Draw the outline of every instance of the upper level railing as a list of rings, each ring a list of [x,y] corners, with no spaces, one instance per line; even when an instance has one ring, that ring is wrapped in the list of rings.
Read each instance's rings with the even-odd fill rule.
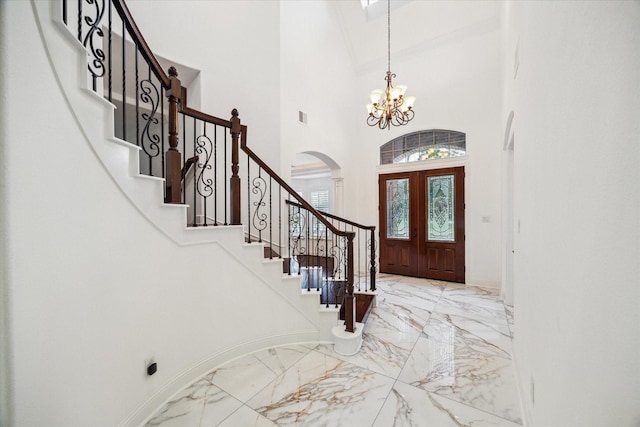
[[[376,291],[376,260],[375,226],[366,226],[329,213],[318,211],[339,229],[355,232],[354,245],[354,289],[358,291]],[[287,200],[291,215],[296,226],[291,228],[290,233],[292,256],[309,255],[313,257],[318,257],[321,265],[324,257],[330,257],[337,249],[324,246],[328,239],[324,239],[325,228],[323,224],[315,219],[301,204],[294,201]]]
[[[247,126],[241,123],[236,109],[229,120],[214,117],[188,105],[188,89],[183,86],[175,67],[156,57],[143,37],[123,0],[62,0],[62,20],[87,50],[89,86],[116,106],[114,132],[117,137],[140,147],[140,173],[165,178],[165,203],[188,204],[188,226],[242,225],[243,215],[247,242],[264,242],[267,257],[283,258],[286,272],[318,277],[315,286],[322,291],[324,303],[345,303],[345,323],[347,331],[354,332],[354,270],[356,262],[355,251],[370,253],[369,267],[363,270],[358,256],[358,288],[361,289],[364,275],[364,290],[375,290],[375,227],[366,227],[319,212],[299,195],[247,146]],[[305,229],[306,245],[303,250],[303,217],[315,227]],[[360,232],[370,232],[370,239],[361,243]],[[240,149],[246,154],[246,160],[240,161]],[[244,192],[242,179],[247,179]]]

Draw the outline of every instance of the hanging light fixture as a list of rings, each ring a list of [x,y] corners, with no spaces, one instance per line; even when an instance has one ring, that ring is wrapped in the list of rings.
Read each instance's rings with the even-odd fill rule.
[[[376,89],[370,93],[371,104],[366,105],[368,113],[367,122],[368,126],[377,126],[381,129],[390,128],[391,125],[395,126],[406,125],[414,116],[414,112],[412,108],[415,101],[415,96],[404,97],[408,86],[400,85],[393,87],[392,80],[396,75],[390,71],[390,0],[388,0],[388,69],[386,73],[386,91]]]

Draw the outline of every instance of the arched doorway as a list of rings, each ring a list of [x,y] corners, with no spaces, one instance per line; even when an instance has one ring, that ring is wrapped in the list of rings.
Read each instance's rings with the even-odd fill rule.
[[[307,151],[296,154],[294,162],[291,166],[291,180],[293,188],[315,208],[321,211],[329,212],[339,216],[343,216],[344,202],[343,180],[341,174],[341,167],[330,157],[323,153],[312,151]]]

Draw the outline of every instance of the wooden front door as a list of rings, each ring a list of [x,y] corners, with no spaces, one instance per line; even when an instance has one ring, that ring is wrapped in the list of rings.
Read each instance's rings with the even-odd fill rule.
[[[464,167],[452,168],[381,175],[379,180],[380,212],[380,272],[391,273],[465,283],[464,186]]]
[[[419,180],[416,172],[381,175],[379,179],[380,223],[380,271],[390,273],[413,276],[418,276],[418,204],[417,189]]]

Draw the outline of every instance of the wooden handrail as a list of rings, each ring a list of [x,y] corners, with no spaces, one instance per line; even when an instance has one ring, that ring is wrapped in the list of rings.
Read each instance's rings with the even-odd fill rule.
[[[338,216],[328,213],[321,211],[317,211],[321,214],[325,216],[336,220],[352,226],[367,230],[375,230],[377,226],[365,226]],[[289,205],[299,207],[305,207],[298,203],[288,200],[284,201]]]
[[[142,55],[149,65],[154,74],[162,83],[165,88],[170,88],[170,81],[169,76],[165,73],[154,54],[149,47],[137,26],[128,8],[123,0],[112,0],[114,6],[120,15],[136,45],[137,45]]]
[[[298,200],[303,208],[310,212],[332,232],[336,235],[347,237],[350,236],[355,237],[355,232],[351,232],[339,230],[318,211],[306,201],[276,173],[250,149],[246,144],[247,127],[242,124],[241,139],[241,149],[264,170],[281,186]]]
[[[337,219],[351,225],[374,231],[375,227],[363,226],[347,220],[319,212],[306,201],[247,146],[247,125],[241,125],[237,110],[233,109],[231,120],[225,120],[188,107],[187,89],[181,85],[176,69],[172,66],[166,74],[151,50],[135,22],[124,0],[111,0],[113,4],[142,56],[147,63],[151,71],[155,75],[166,90],[166,95],[169,99],[169,148],[166,155],[165,172],[166,185],[165,196],[165,203],[182,203],[181,184],[184,177],[181,155],[178,150],[179,131],[178,112],[202,121],[228,128],[232,137],[232,175],[230,179],[231,209],[231,224],[240,225],[240,186],[238,148],[243,151],[280,186],[298,201],[297,205],[311,213],[335,235],[345,237],[347,254],[346,260],[347,288],[345,303],[352,308],[346,308],[346,331],[355,332],[353,309],[354,276],[353,243],[356,233],[352,231],[341,230],[334,226],[326,217]]]
[[[231,128],[231,122],[228,120],[222,119],[202,112],[198,110],[193,109],[188,106],[188,97],[187,88],[182,87],[181,100],[181,112],[186,115],[209,123],[229,128]]]

